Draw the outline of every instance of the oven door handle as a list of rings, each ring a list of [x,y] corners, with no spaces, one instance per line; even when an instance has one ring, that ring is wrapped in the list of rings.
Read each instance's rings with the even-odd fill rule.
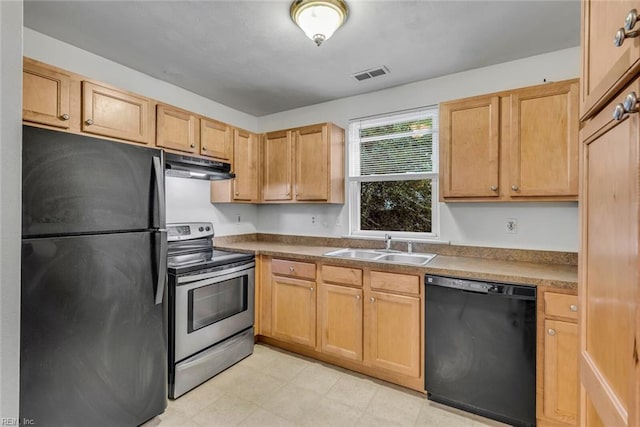
[[[192,283],[196,281],[200,281],[214,278],[224,276],[238,272],[255,268],[255,261],[252,261],[245,264],[232,268],[219,270],[219,271],[212,272],[187,276],[178,277],[178,282],[179,286],[186,285]]]
[[[167,253],[168,249],[167,236],[167,231],[159,231],[160,237],[160,250],[158,266],[158,274],[156,290],[155,301],[156,306],[163,303],[164,290],[167,279]]]

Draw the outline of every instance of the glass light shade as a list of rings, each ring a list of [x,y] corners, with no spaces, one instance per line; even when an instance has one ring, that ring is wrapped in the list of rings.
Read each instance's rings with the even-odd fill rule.
[[[312,0],[310,1],[297,1],[293,3],[291,10],[291,16],[294,21],[305,33],[305,34],[319,46],[325,40],[329,39],[333,34],[343,23],[347,14],[346,4],[341,1],[332,1]]]

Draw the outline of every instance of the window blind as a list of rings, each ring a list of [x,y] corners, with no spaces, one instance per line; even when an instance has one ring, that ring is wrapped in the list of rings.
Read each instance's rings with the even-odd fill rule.
[[[428,108],[367,119],[356,120],[351,123],[350,142],[350,177],[362,176],[398,174],[414,174],[437,173],[437,144],[438,110],[435,106]]]

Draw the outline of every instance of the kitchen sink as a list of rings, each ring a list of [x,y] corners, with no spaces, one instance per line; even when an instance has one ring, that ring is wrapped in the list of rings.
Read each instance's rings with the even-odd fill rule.
[[[384,254],[384,253],[373,250],[357,249],[342,249],[336,251],[325,253],[324,256],[328,256],[345,258],[362,259],[374,259]]]
[[[377,250],[357,249],[341,249],[326,253],[325,252],[324,256],[344,258],[368,260],[393,263],[417,265],[425,265],[435,257],[435,254],[411,253],[405,253],[397,251],[388,251],[381,249]]]

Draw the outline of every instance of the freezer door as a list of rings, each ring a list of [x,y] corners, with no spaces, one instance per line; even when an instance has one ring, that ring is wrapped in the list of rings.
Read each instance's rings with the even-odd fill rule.
[[[28,239],[22,241],[20,419],[33,420],[33,425],[70,426],[136,426],[162,412],[166,408],[167,381],[166,304],[156,304],[157,277],[162,233],[120,233],[102,235]]]
[[[31,237],[132,230],[146,230],[154,228],[164,228],[164,165],[162,151],[133,145],[27,126],[23,126],[22,230],[23,237]]]

